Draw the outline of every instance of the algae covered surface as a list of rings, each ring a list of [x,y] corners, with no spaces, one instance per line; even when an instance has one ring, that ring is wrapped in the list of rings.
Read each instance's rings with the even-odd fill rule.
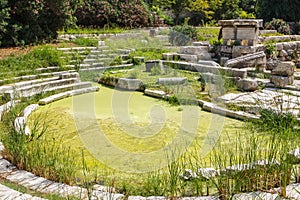
[[[104,154],[109,161],[115,149],[132,154],[141,154],[141,159],[148,153],[158,152],[162,153],[165,148],[176,141],[173,146],[181,146],[184,150],[180,151],[181,154],[193,145],[204,146],[208,144],[201,144],[212,135],[216,141],[223,138],[222,135],[235,134],[241,127],[243,123],[235,120],[222,117],[217,117],[210,113],[201,111],[201,108],[197,106],[172,106],[164,101],[146,96],[138,92],[121,91],[101,86],[99,92],[95,93],[82,95],[76,98],[67,98],[39,108],[35,115],[32,115],[31,119],[40,112],[47,113],[47,118],[52,122],[48,124],[48,130],[44,137],[53,137],[61,138],[62,143],[78,150],[78,156],[81,156],[80,151],[84,150],[86,157],[87,163],[91,163],[93,159],[99,160],[98,156],[95,152]],[[134,160],[140,164],[144,162],[143,166],[150,165],[153,160]],[[99,131],[107,143],[105,144],[101,141],[96,140]],[[113,161],[117,162],[124,154],[120,154],[120,158],[116,155],[113,155]],[[165,155],[160,155],[157,159],[165,159]],[[107,164],[105,160],[100,160],[100,163]],[[78,107],[74,109],[74,103]],[[90,102],[86,99],[93,99]],[[88,141],[83,141],[89,138]]]

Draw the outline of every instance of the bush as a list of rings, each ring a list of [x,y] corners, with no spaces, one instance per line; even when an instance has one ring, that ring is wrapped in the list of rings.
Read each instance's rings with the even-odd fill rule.
[[[129,1],[124,2],[115,0],[107,0],[103,1],[99,0],[86,0],[88,1],[83,1],[82,5],[77,9],[75,15],[78,21],[77,23],[79,26],[83,26],[102,27],[109,26],[116,27],[114,26],[129,27],[131,28],[136,27],[143,27],[148,25],[149,16],[149,12],[147,8],[141,0],[137,0]]]
[[[197,40],[198,34],[198,32],[196,28],[192,26],[186,25],[182,26],[177,26],[173,27],[170,31],[170,42],[174,45],[182,46],[186,45],[190,42],[194,40]]]
[[[281,19],[277,19],[273,18],[272,21],[266,23],[265,25],[265,29],[268,30],[277,30],[278,33],[286,34],[286,35],[290,34],[291,30],[290,32],[290,27],[285,21]]]
[[[0,6],[1,12],[1,17],[5,16],[0,23],[0,24],[5,25],[5,29],[1,29],[0,34],[0,38],[2,42],[1,46],[16,46],[25,45],[44,42],[45,41],[50,41],[57,38],[58,34],[57,33],[58,30],[71,25],[74,20],[72,16],[74,9],[79,1],[75,0],[60,0],[28,1],[19,0],[13,1],[5,1],[1,0]]]

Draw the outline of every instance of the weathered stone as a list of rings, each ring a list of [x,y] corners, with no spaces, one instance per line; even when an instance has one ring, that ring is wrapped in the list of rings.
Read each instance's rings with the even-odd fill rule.
[[[37,104],[32,104],[28,106],[23,110],[23,115],[25,118],[26,120],[27,118],[27,117],[39,107],[39,105]]]
[[[209,42],[205,41],[199,41],[197,42],[193,42],[192,45],[195,46],[210,46]]]
[[[162,56],[163,60],[174,60],[174,54],[178,54],[176,53],[162,53]]]
[[[266,200],[279,200],[281,199],[279,195],[278,194],[274,194],[263,192],[250,192],[252,193],[247,193],[237,194],[232,197],[233,200],[263,200],[261,199]]]
[[[179,53],[182,54],[191,54],[195,55],[203,53],[208,53],[208,47],[206,46],[182,46],[181,48],[180,46]]]
[[[219,175],[219,171],[213,168],[198,168],[197,170],[197,174],[200,178],[208,180],[213,178]]]
[[[198,56],[197,55],[185,54],[177,54],[178,57],[179,55],[180,60],[183,60],[189,62],[197,63],[198,59]]]
[[[166,95],[167,94],[163,91],[156,90],[152,90],[146,89],[144,92],[146,95],[158,98],[164,98]]]
[[[274,86],[277,87],[285,87],[285,86],[293,84],[294,80],[294,76],[287,77],[275,75],[271,75],[270,80],[271,83],[274,83]]]
[[[128,200],[146,200],[147,198],[146,197],[138,196],[130,196],[129,195]]]
[[[256,67],[265,67],[266,65],[266,56],[264,52],[263,51],[251,54],[228,60],[225,64],[225,67],[238,68]]]
[[[198,179],[199,178],[197,174],[190,169],[185,169],[183,173],[178,175],[180,176],[179,177],[184,180],[186,181],[194,179]]]
[[[272,70],[271,74],[273,75],[288,76],[292,76],[294,73],[295,63],[293,62],[279,62],[277,66],[278,67],[274,67],[276,68]]]
[[[123,89],[130,90],[140,90],[142,86],[143,85],[141,80],[139,79],[122,78],[120,78],[117,83],[116,87]]]
[[[162,63],[158,60],[149,60],[151,61],[146,61],[145,66],[146,64],[146,72],[151,72],[151,70],[152,68],[160,66],[160,63]]]
[[[158,78],[158,84],[163,85],[180,85],[186,83],[187,79],[188,78],[182,77],[184,78],[178,77],[172,77],[170,78]]]
[[[283,49],[283,44],[281,43],[276,43],[276,47],[275,45],[277,51],[282,51]]]
[[[94,87],[83,88],[69,91],[56,94],[39,100],[39,104],[41,105],[45,105],[61,99],[66,98],[72,96],[78,95],[86,93],[95,92],[99,90],[99,87],[97,86],[92,86]]]
[[[258,84],[256,80],[250,79],[240,79],[242,80],[238,80],[237,84],[238,88],[242,90],[243,91],[254,91],[258,89]]]
[[[219,83],[219,84],[223,83],[222,80],[223,79],[221,75],[216,75],[212,73],[202,73],[201,75],[203,79],[204,79],[206,83],[211,84]]]
[[[275,69],[278,65],[279,61],[277,60],[271,59],[271,58],[267,60],[266,64],[266,68],[267,70],[271,70]]]
[[[220,66],[217,62],[213,61],[205,60],[198,60],[198,64],[210,66],[213,66],[220,67]]]

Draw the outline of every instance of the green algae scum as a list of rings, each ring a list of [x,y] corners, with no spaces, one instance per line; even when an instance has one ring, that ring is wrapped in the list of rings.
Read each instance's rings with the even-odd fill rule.
[[[147,174],[156,171],[164,172],[170,162],[180,160],[184,158],[194,163],[198,157],[205,161],[209,162],[209,152],[219,139],[226,143],[228,135],[234,135],[243,126],[242,122],[201,111],[199,106],[172,106],[167,102],[147,96],[139,92],[123,91],[101,86],[99,92],[81,95],[76,97],[64,99],[39,108],[31,117],[32,121],[41,113],[48,113],[47,120],[52,121],[48,125],[47,133],[43,137],[50,137],[60,141],[66,146],[70,146],[78,160],[76,177],[83,180],[82,165],[83,154],[85,167],[89,169],[89,174],[84,176],[96,176],[98,180],[102,180],[104,174],[112,174],[107,178],[116,177],[115,184],[119,186],[124,181],[132,182],[133,187],[141,187],[138,183],[146,184]],[[210,138],[208,134],[212,135],[216,138]]]

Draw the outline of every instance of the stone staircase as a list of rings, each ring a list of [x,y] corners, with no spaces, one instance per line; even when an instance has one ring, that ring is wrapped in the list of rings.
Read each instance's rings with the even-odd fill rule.
[[[121,49],[113,50],[109,48],[111,47],[106,46],[104,41],[99,41],[97,47],[82,47],[62,48],[58,48],[58,50],[63,51],[64,57],[69,58],[70,62],[68,66],[76,68],[80,71],[103,70],[110,68],[124,68],[134,66],[130,62],[129,55],[131,51],[134,51],[134,49]]]

